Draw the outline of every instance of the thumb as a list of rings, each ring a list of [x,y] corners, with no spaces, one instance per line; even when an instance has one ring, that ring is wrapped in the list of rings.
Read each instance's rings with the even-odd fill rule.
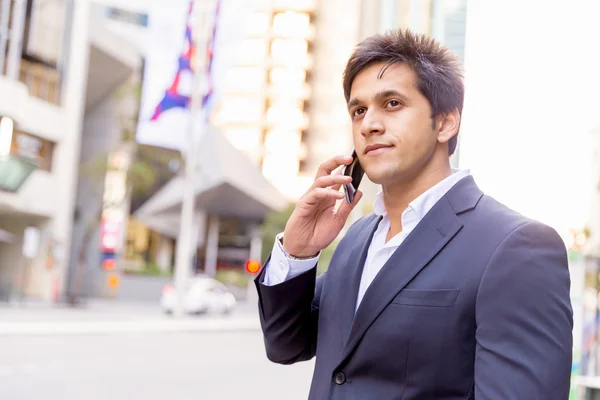
[[[349,215],[361,199],[363,195],[363,193],[359,190],[358,190],[355,195],[353,202],[349,204],[345,201],[343,201],[339,208],[337,212],[337,216],[344,224],[347,219]]]

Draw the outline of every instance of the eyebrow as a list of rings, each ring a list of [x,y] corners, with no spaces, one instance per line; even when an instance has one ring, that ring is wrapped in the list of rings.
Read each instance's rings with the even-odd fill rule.
[[[381,100],[390,97],[398,97],[404,99],[407,97],[400,92],[396,90],[391,89],[387,89],[379,92],[374,95],[375,100]],[[352,98],[348,103],[347,107],[349,109],[361,103],[361,102],[362,101],[357,98]]]

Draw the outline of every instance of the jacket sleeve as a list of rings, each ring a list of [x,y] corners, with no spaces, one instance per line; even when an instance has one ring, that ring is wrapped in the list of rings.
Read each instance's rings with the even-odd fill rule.
[[[318,326],[319,304],[323,283],[326,273],[316,278],[316,266],[303,274],[273,286],[267,286],[262,283],[263,276],[270,260],[268,260],[261,274],[256,278],[255,283],[258,292],[260,320],[268,359],[276,363],[287,364],[308,360],[315,356]]]
[[[266,286],[273,286],[300,275],[308,271],[317,265],[320,253],[315,257],[307,259],[297,260],[292,259],[286,256],[279,238],[283,236],[280,233],[276,238],[275,242],[268,265],[265,266],[262,284]]]
[[[573,319],[570,298],[570,281],[567,256],[564,244],[559,235],[552,229],[540,223],[530,222],[521,226],[511,233],[497,249],[489,262],[483,275],[476,301],[476,336],[475,379],[474,386],[476,399],[545,400],[565,400],[569,395],[572,360],[572,337]]]

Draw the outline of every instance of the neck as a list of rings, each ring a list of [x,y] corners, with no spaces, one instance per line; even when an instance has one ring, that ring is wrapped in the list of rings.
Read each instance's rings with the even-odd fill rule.
[[[402,231],[402,214],[409,204],[422,194],[452,174],[452,170],[447,157],[444,161],[436,163],[432,162],[423,169],[415,176],[408,180],[395,182],[382,185],[383,198],[387,214],[390,221],[390,227],[389,238]]]

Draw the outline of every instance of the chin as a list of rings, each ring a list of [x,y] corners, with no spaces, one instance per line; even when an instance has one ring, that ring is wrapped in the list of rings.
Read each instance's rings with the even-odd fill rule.
[[[393,181],[395,175],[394,172],[390,173],[390,171],[374,171],[370,170],[372,171],[365,171],[365,175],[369,178],[369,180],[375,184],[381,185]]]
[[[385,165],[371,165],[364,169],[365,173],[372,182],[379,185],[397,184],[398,183],[407,180],[411,173],[397,163]]]

